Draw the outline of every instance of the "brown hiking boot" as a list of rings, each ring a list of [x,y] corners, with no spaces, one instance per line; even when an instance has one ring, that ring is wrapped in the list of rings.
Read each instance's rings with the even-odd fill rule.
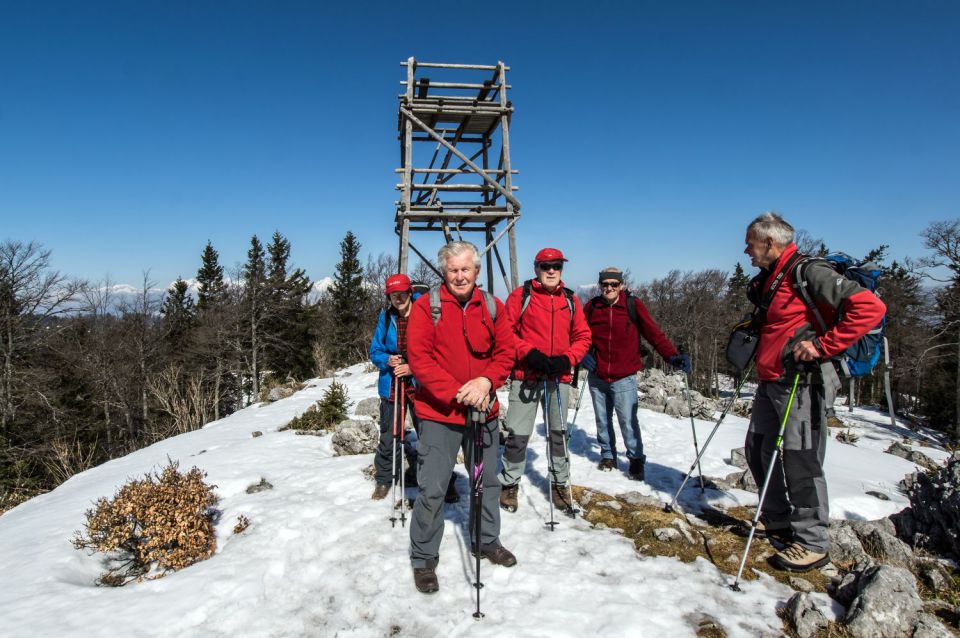
[[[784,570],[794,572],[805,572],[822,566],[830,562],[829,555],[825,553],[819,553],[809,549],[797,543],[792,543],[782,550],[778,552],[772,557],[771,561],[774,567]]]
[[[642,481],[644,480],[644,470],[645,460],[641,458],[637,459],[629,459],[629,477],[631,480]]]
[[[566,486],[557,484],[553,484],[551,490],[551,496],[554,506],[555,507],[568,514],[572,513],[574,511],[572,503],[570,499],[571,497],[570,492]]]
[[[439,591],[439,583],[436,575],[435,568],[413,568],[413,574],[416,588],[420,593],[431,594]]]
[[[511,486],[506,486],[502,487],[499,503],[501,508],[509,512],[516,512],[518,508],[518,498],[519,484]]]
[[[385,498],[388,494],[390,490],[390,484],[377,484],[373,493],[371,497],[372,500],[381,500]]]
[[[602,458],[597,467],[601,471],[614,471],[617,467],[616,460],[607,458]]]
[[[481,557],[485,558],[495,565],[503,566],[508,568],[514,566],[517,562],[516,558],[511,552],[501,545],[501,546],[492,547],[488,546],[481,549],[480,553]],[[476,556],[476,550],[475,548],[471,549],[473,556]]]

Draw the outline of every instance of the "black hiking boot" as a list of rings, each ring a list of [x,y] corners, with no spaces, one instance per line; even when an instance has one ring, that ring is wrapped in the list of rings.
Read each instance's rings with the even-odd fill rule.
[[[511,552],[501,545],[496,547],[488,546],[481,548],[480,553],[481,557],[485,558],[495,565],[507,567],[513,567],[517,562],[516,558]],[[471,550],[472,555],[476,557],[476,549],[474,545]]]
[[[456,487],[456,479],[455,475],[451,475],[444,498],[445,503],[455,503],[459,502],[460,498],[459,494]]]
[[[499,503],[501,508],[509,512],[516,512],[518,508],[518,498],[519,484],[502,487]]]
[[[415,465],[409,465],[405,471],[404,476],[404,481],[405,487],[417,487],[418,485],[416,469]]]
[[[607,472],[617,469],[617,464],[614,459],[606,458],[602,458],[598,464],[597,468],[601,471],[607,471]]]
[[[631,480],[642,481],[644,480],[644,471],[645,459],[639,458],[641,459],[629,459],[629,477]]]
[[[381,500],[385,498],[389,493],[391,487],[390,484],[379,484],[378,482],[371,497],[372,500]]]
[[[416,588],[420,592],[426,594],[431,594],[439,591],[439,583],[434,568],[427,567],[423,568],[413,568],[413,574]]]

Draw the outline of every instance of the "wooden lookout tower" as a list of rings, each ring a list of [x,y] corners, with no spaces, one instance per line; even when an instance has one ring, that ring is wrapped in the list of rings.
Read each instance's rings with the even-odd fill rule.
[[[406,68],[405,92],[399,95],[399,113],[400,167],[395,170],[401,178],[396,187],[401,193],[396,205],[396,231],[399,236],[399,271],[408,272],[409,249],[435,270],[435,252],[442,244],[455,239],[469,240],[477,245],[485,262],[487,289],[494,292],[494,273],[499,271],[507,292],[518,286],[515,233],[520,214],[520,203],[513,194],[516,189],[510,154],[509,128],[513,107],[507,96],[506,72],[510,69],[502,62],[492,65],[424,63],[411,58],[400,64]],[[509,279],[498,244],[506,234],[508,242]],[[411,235],[417,231],[427,231],[418,240],[416,246]]]

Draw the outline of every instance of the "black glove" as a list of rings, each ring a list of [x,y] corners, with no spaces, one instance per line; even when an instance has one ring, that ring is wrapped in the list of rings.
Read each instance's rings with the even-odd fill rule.
[[[570,361],[566,355],[558,355],[556,356],[549,357],[549,366],[547,372],[548,376],[556,378],[569,374],[571,366]]]
[[[676,369],[680,370],[686,374],[689,374],[692,370],[692,365],[690,357],[686,354],[677,354],[672,356],[668,360],[669,364]]]
[[[593,353],[588,351],[586,355],[583,358],[580,363],[581,367],[582,367],[590,372],[595,372],[597,367],[597,362],[596,358]]]
[[[524,360],[527,368],[531,371],[542,376],[544,376],[548,374],[550,366],[550,357],[536,349],[531,349],[526,355]]]

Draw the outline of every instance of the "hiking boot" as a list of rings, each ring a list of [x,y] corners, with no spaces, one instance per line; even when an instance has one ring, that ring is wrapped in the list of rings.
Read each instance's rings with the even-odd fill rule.
[[[832,415],[828,415],[826,420],[828,427],[833,428],[837,428],[846,427],[846,424],[836,416],[831,414]]]
[[[420,592],[426,594],[431,594],[439,591],[439,583],[434,568],[427,567],[423,568],[413,568],[413,574],[416,588]]]
[[[644,471],[645,459],[629,459],[629,477],[631,480],[642,481],[644,480]]]
[[[792,543],[772,557],[771,562],[775,568],[793,572],[806,572],[824,565],[830,562],[829,554],[823,553],[819,553],[809,549],[797,543]]]
[[[382,500],[389,494],[390,488],[390,484],[377,484],[373,493],[371,497],[372,500]]]
[[[761,518],[756,527],[755,536],[759,538],[764,538],[772,536],[781,537],[792,537],[792,532],[789,520],[769,520]]]
[[[460,498],[459,494],[456,487],[456,478],[452,475],[448,484],[448,486],[443,500],[447,503],[455,503],[459,502]]]
[[[615,470],[617,468],[617,464],[614,459],[606,458],[602,458],[597,467],[601,471],[607,471],[607,472]]]
[[[509,512],[516,512],[518,507],[518,498],[519,484],[514,484],[516,485],[502,487],[499,503],[501,508]]]
[[[495,565],[503,566],[508,568],[514,566],[517,562],[516,558],[511,552],[501,545],[494,547],[489,546],[483,547],[480,551],[481,557],[485,558]],[[474,546],[471,550],[472,555],[476,557],[476,549]]]
[[[570,493],[568,489],[565,485],[553,484],[551,490],[551,496],[554,506],[556,507],[565,513],[569,514],[574,511]]]

